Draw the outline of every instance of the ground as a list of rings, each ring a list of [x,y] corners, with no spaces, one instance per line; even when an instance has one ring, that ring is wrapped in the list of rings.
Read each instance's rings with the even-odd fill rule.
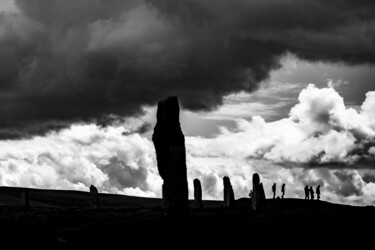
[[[87,192],[52,190],[43,190],[29,189],[30,199],[30,207],[21,206],[22,188],[0,187],[0,234],[3,242],[18,244],[58,245],[63,246],[86,245],[137,244],[143,246],[168,246],[172,248],[179,248],[196,244],[206,244],[219,247],[225,244],[231,245],[253,239],[267,239],[262,243],[271,244],[290,239],[300,239],[310,244],[326,240],[330,240],[336,243],[342,243],[357,235],[364,235],[372,231],[375,220],[375,208],[371,206],[363,207],[357,207],[334,204],[322,201],[311,201],[296,199],[274,200],[268,199],[260,211],[254,213],[251,209],[251,200],[247,198],[238,199],[234,208],[223,208],[223,201],[204,201],[204,209],[196,209],[192,200],[189,219],[176,218],[168,219],[163,214],[162,203],[160,199],[155,199],[106,194],[100,194],[101,209],[91,209],[89,205],[89,196]]]

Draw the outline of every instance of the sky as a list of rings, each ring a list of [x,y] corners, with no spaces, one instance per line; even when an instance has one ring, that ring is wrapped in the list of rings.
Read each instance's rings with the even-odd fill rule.
[[[271,197],[271,185],[276,182],[278,195],[282,183],[286,184],[286,198],[304,198],[304,185],[314,186],[321,185],[322,199],[332,202],[356,205],[375,205],[375,90],[373,82],[375,78],[375,2],[364,0],[355,1],[343,0],[324,1],[319,0],[145,0],[0,0],[0,185],[40,188],[87,190],[92,183],[102,192],[151,197],[161,197],[162,180],[158,174],[154,147],[151,140],[154,127],[157,101],[167,96],[178,96],[181,108],[180,120],[186,141],[189,192],[192,199],[193,178],[201,179],[204,199],[223,199],[223,176],[230,176],[236,198],[247,197],[252,186],[251,179],[253,173],[259,173],[267,195]]]

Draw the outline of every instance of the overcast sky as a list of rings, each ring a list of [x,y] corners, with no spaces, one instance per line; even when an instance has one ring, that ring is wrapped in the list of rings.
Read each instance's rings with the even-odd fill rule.
[[[286,197],[302,198],[304,185],[321,185],[322,199],[334,202],[360,205],[375,204],[375,94],[374,90],[375,68],[375,5],[374,1],[322,0],[108,0],[0,0],[0,185],[85,190],[93,183],[100,191],[160,198],[162,181],[158,175],[153,144],[150,139],[153,131],[157,101],[167,96],[178,95],[181,105],[181,123],[186,139],[189,188],[192,196],[192,179],[201,178],[204,199],[222,199],[222,177],[230,176],[237,198],[247,196],[250,190],[252,173],[258,172],[269,196],[274,181],[279,187],[286,182]]]

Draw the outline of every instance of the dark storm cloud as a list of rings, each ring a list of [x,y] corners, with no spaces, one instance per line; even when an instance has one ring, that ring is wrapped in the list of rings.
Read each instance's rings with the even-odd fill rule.
[[[151,130],[152,128],[152,124],[148,122],[144,122],[144,123],[140,125],[133,130],[131,131],[123,132],[123,135],[140,134],[144,134]]]
[[[285,52],[292,52],[302,58],[310,60],[341,61],[348,63],[375,63],[374,38],[375,34],[374,15],[374,4],[370,1],[316,1],[284,0],[248,1],[242,0],[224,1],[150,0],[146,1],[136,0],[130,1],[110,0],[17,0],[16,4],[20,10],[19,14],[0,14],[0,127],[4,136],[8,130],[22,130],[22,134],[35,133],[28,124],[47,123],[51,121],[68,124],[75,121],[91,121],[101,119],[109,114],[128,116],[141,112],[141,105],[154,105],[159,99],[169,95],[178,95],[184,107],[191,110],[210,110],[221,104],[223,96],[238,91],[253,91],[261,81],[267,78],[271,70],[280,67],[279,59]]]

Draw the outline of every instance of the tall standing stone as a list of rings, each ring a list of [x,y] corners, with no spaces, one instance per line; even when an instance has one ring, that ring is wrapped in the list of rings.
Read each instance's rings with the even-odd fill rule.
[[[100,204],[99,195],[97,188],[95,186],[91,185],[90,188],[90,202],[91,208],[98,209],[96,208],[100,208]]]
[[[195,206],[198,208],[203,208],[202,195],[202,190],[201,183],[199,179],[194,179],[193,183],[194,185],[194,192]]]
[[[233,190],[229,177],[225,176],[223,179],[224,191],[224,207],[230,207],[234,206],[235,199]]]
[[[152,139],[155,147],[159,173],[163,180],[162,192],[163,196],[163,202],[166,215],[173,216],[185,216],[189,214],[188,195],[188,188],[186,162],[185,139],[180,127],[179,116],[179,103],[177,97],[169,97],[158,102],[157,121]]]
[[[253,211],[257,211],[259,204],[257,203],[259,203],[260,179],[258,174],[256,173],[254,173],[252,179],[253,184],[252,195],[252,209]]]

